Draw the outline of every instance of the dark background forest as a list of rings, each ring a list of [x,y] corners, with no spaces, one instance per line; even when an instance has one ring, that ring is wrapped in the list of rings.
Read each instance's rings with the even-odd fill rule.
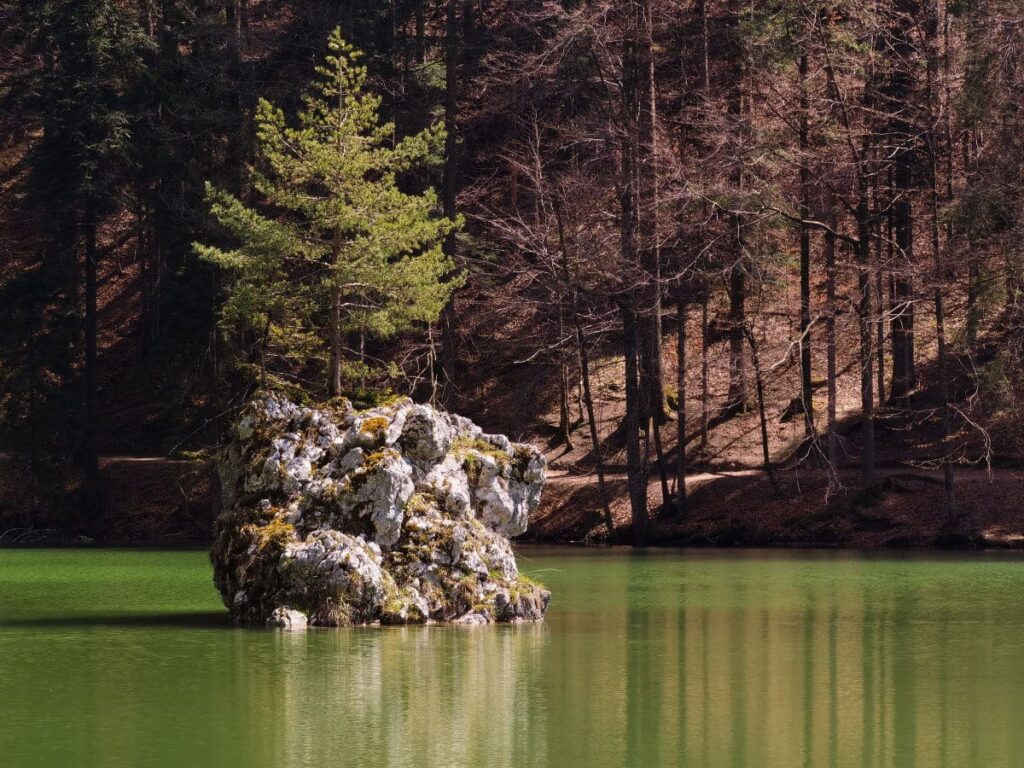
[[[545,539],[728,544],[1015,544],[1023,539],[1018,490],[1024,477],[1020,236],[1024,221],[1020,111],[1024,105],[1024,10],[1014,0],[767,0],[389,0],[2,0],[0,18],[0,531],[68,530],[125,539],[206,534],[211,480],[205,467],[241,404],[260,385],[254,364],[293,397],[326,398],[325,361],[221,320],[234,275],[200,258],[194,243],[231,244],[206,204],[206,182],[251,201],[258,98],[294,115],[334,27],[359,49],[396,140],[437,124],[446,130],[441,162],[404,183],[438,192],[438,214],[466,220],[443,244],[464,280],[436,321],[387,338],[355,331],[344,339],[345,355],[360,366],[342,388],[356,404],[371,405],[392,392],[429,400],[547,449],[552,480],[534,535]]]

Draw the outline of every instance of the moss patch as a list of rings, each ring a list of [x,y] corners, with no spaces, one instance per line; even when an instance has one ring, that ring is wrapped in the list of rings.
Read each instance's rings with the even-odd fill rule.
[[[482,469],[482,457],[491,458],[496,464],[500,474],[507,477],[517,464],[512,456],[483,439],[463,436],[455,439],[452,444],[452,453],[462,460],[463,468],[472,484],[478,483]]]
[[[406,503],[404,509],[407,518],[424,516],[438,510],[438,506],[436,500],[430,495],[421,492],[417,492],[412,494]]]
[[[282,548],[294,538],[295,530],[293,525],[284,521],[281,517],[275,516],[270,522],[263,526],[249,525],[242,530],[251,529],[251,534],[255,540],[258,549],[263,550],[269,547],[277,547]]]
[[[460,455],[470,451],[474,451],[488,457],[493,458],[501,466],[509,464],[510,460],[509,454],[490,443],[478,437],[472,438],[463,436],[455,439],[452,443],[452,450],[456,455]]]
[[[390,425],[390,421],[386,417],[380,416],[366,418],[360,425],[360,433],[371,435],[381,439]]]

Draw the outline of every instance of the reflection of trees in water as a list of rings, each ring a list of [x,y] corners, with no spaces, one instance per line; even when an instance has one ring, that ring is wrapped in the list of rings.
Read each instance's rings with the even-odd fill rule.
[[[914,562],[813,555],[705,555],[607,556],[583,555],[550,572],[556,603],[544,624],[523,626],[374,628],[285,633],[214,628],[182,614],[5,620],[0,643],[8,652],[0,666],[0,766],[43,763],[75,766],[121,764],[289,766],[553,766],[557,768],[672,765],[699,767],[813,768],[1017,768],[1024,765],[1024,640],[1020,635],[1024,573],[1021,561]]]
[[[549,752],[565,765],[648,765],[800,767],[805,765],[898,768],[909,766],[1024,766],[1024,731],[1018,716],[1024,708],[1024,644],[1014,638],[1015,618],[1006,607],[1020,604],[1009,579],[1004,590],[993,572],[974,573],[976,588],[969,587],[971,575],[903,563],[831,561],[746,563],[701,561],[699,557],[675,561],[667,577],[662,565],[638,558],[620,577],[622,591],[602,593],[607,602],[598,615],[570,611],[553,616],[550,652],[559,654],[558,661],[545,660],[545,686],[553,700],[547,723],[555,744]],[[582,604],[587,598],[562,588],[557,592],[563,605]]]
[[[804,766],[1008,768],[1024,765],[1024,645],[1015,635],[1019,620],[1016,576],[1001,586],[991,573],[938,572],[885,562],[771,561],[764,564],[676,560],[671,568],[655,559],[623,566],[579,563],[571,579],[557,586],[558,606],[543,625],[474,628],[420,627],[246,635],[246,649],[235,654],[250,720],[238,731],[252,735],[245,752],[259,764],[343,764],[435,766],[747,766],[797,768]]]
[[[919,573],[882,565],[892,571],[883,579],[854,573],[847,584],[840,578],[811,579],[799,572],[765,581],[694,574],[684,591],[701,597],[661,605],[647,597],[645,611],[624,611],[629,680],[626,685],[625,721],[617,735],[631,745],[632,764],[643,765],[653,756],[660,762],[704,766],[863,766],[899,768],[914,766],[1024,766],[1024,730],[1018,717],[1024,703],[1024,644],[1009,641],[1012,623],[1008,616],[1004,634],[991,614],[1000,612],[1000,596],[986,589],[984,602],[965,616],[944,603],[944,593]]]
[[[495,627],[408,627],[278,633],[275,638],[276,652],[268,667],[253,667],[253,677],[269,678],[263,694],[265,728],[276,731],[275,749],[262,755],[277,754],[279,764],[359,764],[387,766],[515,766],[546,764],[546,720],[540,676],[545,629],[541,623]]]

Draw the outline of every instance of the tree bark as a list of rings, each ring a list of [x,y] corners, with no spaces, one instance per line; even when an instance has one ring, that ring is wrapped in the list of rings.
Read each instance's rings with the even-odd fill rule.
[[[837,412],[836,309],[836,263],[835,252],[836,238],[834,232],[837,224],[835,212],[835,203],[829,192],[827,220],[830,228],[825,234],[824,254],[826,277],[826,303],[825,330],[826,334],[827,446],[827,458],[829,465],[830,484],[835,485],[838,454]]]
[[[709,366],[709,291],[706,286],[701,299],[701,429],[700,448],[701,452],[706,451],[709,443],[710,411]]]
[[[873,185],[873,203],[876,216],[873,232],[875,246],[874,251],[874,286],[876,305],[878,309],[878,316],[875,323],[876,339],[875,349],[877,372],[876,376],[877,384],[877,401],[880,407],[886,402],[885,383],[885,319],[882,308],[885,304],[885,283],[882,270],[883,254],[882,220],[877,214],[881,207],[879,174],[875,174]]]
[[[894,19],[890,36],[894,70],[891,76],[889,92],[890,133],[896,143],[893,153],[894,204],[893,208],[897,254],[900,263],[894,270],[895,309],[892,332],[892,383],[890,393],[894,401],[903,401],[915,385],[914,302],[913,277],[914,262],[913,211],[912,199],[914,183],[914,169],[917,162],[914,131],[907,117],[912,88],[911,72],[913,49],[910,39],[910,25],[919,9],[916,0],[898,0],[895,4]]]
[[[658,184],[656,164],[656,103],[651,0],[633,0],[632,32],[634,39],[627,48],[626,66],[631,70],[626,80],[632,85],[626,92],[628,111],[635,121],[635,161],[632,169],[635,174],[633,211],[636,222],[636,244],[642,296],[638,315],[640,346],[640,385],[644,407],[641,415],[645,425],[650,418],[655,430],[666,421],[665,397],[662,379],[661,318],[661,269],[658,236]],[[666,483],[664,467],[660,466],[662,478]],[[655,444],[661,443],[656,433]]]
[[[647,503],[648,467],[655,396],[661,389],[659,351],[659,341],[656,337],[658,302],[656,238],[654,224],[653,107],[651,100],[653,60],[648,26],[650,21],[649,0],[627,3],[622,64],[622,108],[624,117],[621,133],[619,181],[621,263],[626,275],[625,296],[620,302],[623,325],[625,368],[627,472],[635,546],[645,544],[648,520]],[[645,438],[640,446],[640,430]]]
[[[734,229],[732,243],[734,248],[729,275],[729,386],[727,407],[732,410],[745,411],[748,394],[745,354],[745,330],[746,326],[745,303],[747,289],[743,234],[743,222],[740,214],[736,214],[731,223]],[[727,8],[728,108],[732,138],[732,156],[729,160],[731,180],[737,194],[742,194],[744,186],[744,173],[740,133],[743,128],[743,85],[744,75],[741,21],[742,2],[731,0]]]
[[[637,321],[635,311],[621,304],[623,328],[625,371],[626,416],[625,420],[627,464],[627,481],[631,512],[633,542],[634,546],[643,546],[646,542],[649,519],[647,507],[648,468],[645,454],[641,451],[640,440],[641,415],[640,410],[639,353]]]
[[[746,275],[742,264],[736,264],[731,268],[729,276],[729,383],[727,406],[730,410],[742,412],[746,410],[748,394],[745,353],[745,338],[744,329],[746,325],[745,305],[746,291]],[[738,248],[742,251],[742,236],[738,233],[741,225],[736,223]]]
[[[755,376],[755,384],[757,396],[759,422],[761,438],[763,466],[773,492],[778,493],[779,487],[771,460],[765,403],[763,379],[760,365],[756,340],[752,331],[748,328],[744,328],[745,335],[750,347]]]
[[[444,149],[445,154],[443,174],[442,204],[444,216],[452,219],[457,215],[456,198],[458,165],[457,122],[458,66],[460,55],[458,33],[457,0],[446,0],[445,76],[444,126],[446,131]],[[456,298],[453,294],[442,311],[440,319],[441,337],[441,348],[440,363],[443,391],[448,391],[455,374],[457,346],[457,325]],[[456,238],[454,232],[445,237],[444,251],[452,259],[456,258]]]
[[[342,359],[341,310],[342,297],[340,288],[332,287],[330,293],[329,339],[330,351],[328,378],[328,389],[331,397],[337,397],[341,395],[342,389],[341,363]]]
[[[861,397],[862,405],[862,484],[866,489],[875,486],[875,463],[872,322],[873,312],[872,290],[870,274],[870,231],[868,197],[868,182],[863,170],[859,174],[859,199],[857,209],[858,241],[856,245],[859,300],[858,305],[858,320],[860,336]]]
[[[679,285],[676,297],[677,333],[677,356],[676,379],[677,398],[676,415],[676,432],[678,457],[677,466],[675,505],[677,514],[681,516],[687,513],[686,473],[687,468],[686,459],[686,353],[687,331],[687,309],[685,289]]]
[[[589,352],[585,335],[582,325],[577,318],[576,323],[576,332],[581,368],[581,378],[590,436],[595,458],[595,467],[598,479],[598,485],[607,532],[610,540],[614,535],[614,523],[610,507],[609,495],[606,487],[603,455],[599,438],[591,385],[589,363]]]
[[[938,1],[929,2],[929,23],[927,27],[929,42],[928,56],[929,138],[931,182],[930,196],[931,206],[931,238],[934,272],[934,307],[936,327],[940,391],[943,405],[941,419],[941,461],[943,466],[945,507],[947,526],[952,529],[956,520],[956,504],[953,463],[950,454],[951,414],[943,290],[944,274],[944,259],[940,238],[939,176],[939,153],[938,136],[935,129],[939,98],[937,79],[939,75],[937,43],[939,16]],[[952,198],[951,173],[947,177],[949,198]],[[943,29],[948,52],[948,24]],[[951,240],[952,231],[947,229],[947,249]],[[950,142],[947,151],[951,157],[953,149]],[[948,122],[946,129],[949,136]]]
[[[803,410],[806,436],[814,434],[814,421],[812,375],[812,357],[810,327],[810,263],[811,259],[810,226],[801,222],[800,229],[800,319],[799,323],[801,374],[801,402]],[[806,221],[811,218],[810,203],[810,170],[808,165],[809,135],[808,57],[805,51],[799,60],[800,96],[800,122],[799,129],[801,218]]]
[[[84,381],[85,419],[83,433],[83,459],[85,476],[84,493],[84,510],[91,523],[95,523],[102,505],[97,438],[98,416],[97,283],[98,260],[96,206],[92,192],[86,194],[82,230],[85,254],[85,348]]]
[[[415,49],[416,63],[421,65],[425,63],[426,59],[425,20],[425,15],[424,4],[426,0],[415,0]]]
[[[566,451],[572,451],[574,447],[572,439],[572,423],[569,402],[569,384],[568,365],[564,361],[559,363],[559,422],[557,436],[559,442],[564,446]]]
[[[341,325],[342,317],[342,291],[340,286],[332,284],[330,291],[330,301],[328,327],[329,343],[328,391],[331,397],[337,397],[341,395],[342,389],[342,378],[341,373],[343,353],[343,342]],[[343,234],[340,227],[335,227],[332,245],[330,269],[333,271],[337,266],[341,257],[343,242]]]

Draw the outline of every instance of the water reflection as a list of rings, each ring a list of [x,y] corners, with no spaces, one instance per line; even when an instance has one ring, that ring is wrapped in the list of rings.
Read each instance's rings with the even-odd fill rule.
[[[463,765],[521,766],[547,764],[545,695],[541,669],[547,630],[542,624],[511,627],[419,627],[274,634],[270,640],[276,664],[247,666],[242,674],[247,689],[264,691],[259,708],[269,707],[266,727],[276,733],[270,743],[255,751],[262,755],[275,754],[274,764],[319,764],[341,759],[354,765],[405,766]]]
[[[72,603],[102,607],[107,618],[67,620],[27,608],[30,587],[0,593],[0,745],[4,764],[97,765],[634,766],[791,768],[799,766],[1010,768],[1024,763],[1024,561],[993,559],[893,559],[811,554],[778,555],[646,554],[528,554],[524,569],[541,570],[555,596],[548,620],[540,625],[489,627],[421,627],[287,633],[222,630],[205,603],[167,601],[167,621],[127,620],[149,594],[117,577],[123,593],[113,599],[109,579],[77,594],[61,610],[73,615]],[[167,568],[168,585],[182,576]],[[181,621],[191,610],[203,620]],[[209,578],[204,562],[195,577]]]
[[[577,748],[556,753],[560,764],[653,765],[672,763],[699,766],[1024,766],[1024,650],[1020,641],[1022,565],[1015,562],[949,562],[860,559],[769,558],[765,561],[704,558],[684,562],[665,558],[631,558],[620,566],[580,562],[579,569],[604,568],[607,605],[598,618],[580,610],[551,619],[553,642],[574,634],[572,664],[545,668],[550,691],[574,690],[548,725],[556,730],[554,740]],[[598,642],[604,663],[599,666],[578,651],[588,626],[601,626]],[[561,594],[590,606],[585,592],[565,595],[566,583]],[[614,576],[623,576],[624,594],[616,597]],[[593,592],[593,580],[581,573],[580,580]]]
[[[1015,766],[1023,764],[1024,653],[1019,642],[1005,644],[1010,617],[1000,620],[1000,604],[1023,605],[1019,595],[978,581],[973,588],[934,563],[771,561],[683,561],[662,557],[605,561],[576,558],[552,581],[559,601],[547,624],[490,628],[417,628],[275,635],[277,667],[248,669],[254,687],[266,685],[277,694],[278,761],[321,761],[340,753],[373,765],[491,765],[894,766]]]

